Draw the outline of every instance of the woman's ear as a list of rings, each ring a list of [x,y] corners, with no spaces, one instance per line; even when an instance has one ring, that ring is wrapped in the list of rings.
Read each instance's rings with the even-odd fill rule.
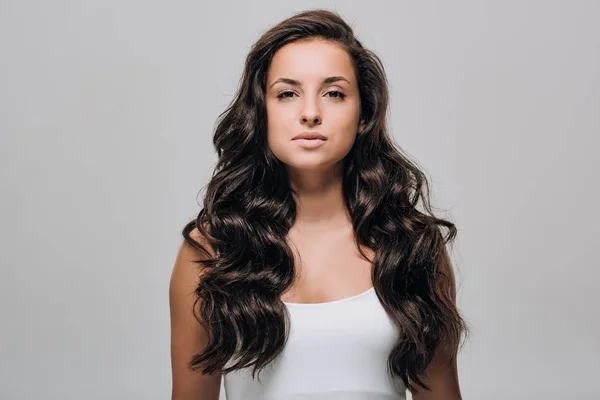
[[[358,130],[358,134],[361,134],[363,131],[365,127],[365,121],[363,120],[361,120],[359,124]]]

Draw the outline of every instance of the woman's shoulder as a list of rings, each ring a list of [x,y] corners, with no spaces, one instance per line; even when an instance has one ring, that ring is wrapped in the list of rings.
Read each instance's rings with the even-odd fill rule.
[[[203,270],[201,261],[207,258],[206,254],[197,247],[197,243],[211,251],[208,242],[198,229],[192,229],[182,242],[177,253],[170,280],[169,291],[169,296],[171,331],[171,353],[173,388],[173,397],[189,397],[218,398],[221,379],[220,374],[208,375],[194,372],[189,367],[189,362],[193,355],[197,354],[204,350],[208,342],[208,335],[199,320],[200,316],[195,311],[197,297],[195,292],[201,279]],[[188,236],[192,242],[188,241]]]
[[[184,234],[184,238],[180,244],[175,259],[171,275],[170,283],[172,295],[178,293],[189,293],[190,290],[194,290],[197,286],[201,277],[202,267],[202,261],[214,256],[210,244],[204,235],[196,228],[194,228],[186,234]],[[204,248],[207,252],[203,251]]]
[[[203,259],[215,257],[215,252],[205,234],[199,230],[195,223],[191,223],[186,226],[183,232],[184,239],[180,247],[179,251],[185,255],[197,257],[201,257]],[[204,231],[206,234],[210,234],[205,226]],[[208,252],[208,254],[204,252]]]

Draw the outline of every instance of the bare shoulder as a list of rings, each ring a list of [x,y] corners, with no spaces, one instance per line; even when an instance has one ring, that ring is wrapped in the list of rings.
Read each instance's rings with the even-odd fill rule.
[[[170,284],[170,294],[173,295],[181,294],[182,291],[193,292],[197,287],[203,271],[203,266],[199,261],[207,259],[207,254],[198,248],[196,244],[190,244],[187,240],[183,240],[178,250],[171,275]],[[214,252],[205,237],[199,232],[197,228],[190,232],[190,237],[197,243],[204,247],[209,252],[210,256],[214,256]]]
[[[201,352],[207,345],[207,334],[194,315],[193,309],[196,298],[195,290],[202,276],[202,264],[194,262],[208,258],[205,253],[183,239],[179,248],[172,271],[169,286],[169,297],[171,336],[172,397],[178,400],[197,399],[218,400],[220,390],[221,374],[207,375],[193,371],[189,368],[188,364],[194,354]],[[192,238],[206,248],[211,256],[215,255],[208,242],[196,228],[189,234]]]

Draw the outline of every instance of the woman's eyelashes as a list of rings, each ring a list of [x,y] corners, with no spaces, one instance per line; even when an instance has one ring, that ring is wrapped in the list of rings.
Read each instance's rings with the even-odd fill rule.
[[[335,90],[326,93],[326,96],[333,99],[340,99],[340,100],[345,98],[345,94],[339,91]],[[291,91],[285,91],[276,96],[278,99],[289,98],[293,97],[294,94],[295,96],[295,92]],[[330,96],[330,94],[335,94],[335,96]],[[290,96],[287,95],[289,94]]]

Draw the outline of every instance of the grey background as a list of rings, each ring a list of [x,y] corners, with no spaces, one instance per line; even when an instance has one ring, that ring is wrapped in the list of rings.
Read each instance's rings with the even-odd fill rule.
[[[183,225],[199,211],[196,196],[217,160],[210,142],[215,119],[232,97],[249,47],[268,27],[297,11],[315,7],[335,9],[353,25],[360,40],[382,57],[392,89],[391,130],[404,149],[418,160],[432,180],[435,206],[446,210],[460,230],[454,254],[460,287],[459,306],[473,328],[473,337],[458,359],[461,387],[465,399],[600,399],[597,381],[600,350],[598,312],[599,167],[600,101],[600,3],[596,1],[456,1],[222,2],[98,0],[52,2],[4,0],[0,4],[0,185],[1,189],[0,260],[0,399],[167,399],[170,395],[168,284]]]

